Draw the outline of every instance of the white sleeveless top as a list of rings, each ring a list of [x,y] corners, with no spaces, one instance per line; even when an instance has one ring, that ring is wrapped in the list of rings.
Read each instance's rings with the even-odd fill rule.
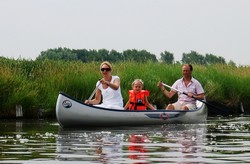
[[[102,104],[95,105],[97,106],[106,108],[119,109],[123,109],[123,100],[121,92],[120,85],[119,88],[116,90],[115,90],[110,87],[109,87],[105,89],[104,89],[102,85],[99,85],[98,89],[100,89],[102,94]],[[114,80],[118,78],[119,80],[119,77],[117,76],[112,76],[111,83],[114,83]],[[99,80],[96,85],[97,86],[99,82]]]

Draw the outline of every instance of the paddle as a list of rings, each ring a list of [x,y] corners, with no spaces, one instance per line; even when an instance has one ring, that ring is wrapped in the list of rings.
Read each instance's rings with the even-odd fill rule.
[[[89,100],[91,100],[96,92],[98,88],[101,83],[99,79],[98,82],[98,83],[96,87],[88,99]]]
[[[193,95],[192,98],[194,98],[194,99],[199,101],[203,103],[216,109],[221,111],[222,109],[219,108],[207,102],[197,98],[196,99]],[[181,91],[166,84],[162,82],[162,85],[174,90],[188,96],[188,93],[184,92]],[[224,110],[223,112],[225,112]]]

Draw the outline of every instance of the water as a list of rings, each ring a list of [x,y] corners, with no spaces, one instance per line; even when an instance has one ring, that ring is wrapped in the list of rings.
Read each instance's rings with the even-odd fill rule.
[[[213,117],[209,118],[206,124],[183,124],[163,125],[139,127],[86,128],[78,129],[62,129],[56,121],[40,120],[17,120],[9,121],[1,120],[0,127],[0,163],[68,163],[69,161],[72,163],[250,163],[250,137],[249,133],[250,127],[250,117]]]

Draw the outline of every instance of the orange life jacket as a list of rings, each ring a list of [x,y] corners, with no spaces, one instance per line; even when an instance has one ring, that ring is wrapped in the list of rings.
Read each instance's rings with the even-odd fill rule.
[[[142,91],[136,94],[133,90],[129,90],[129,98],[130,102],[129,106],[129,110],[146,110],[145,97],[145,96],[149,96],[149,91],[145,90],[140,90]]]

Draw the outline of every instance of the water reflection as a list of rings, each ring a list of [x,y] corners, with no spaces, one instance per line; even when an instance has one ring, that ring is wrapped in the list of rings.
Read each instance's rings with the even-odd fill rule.
[[[108,163],[231,163],[250,163],[250,137],[249,133],[250,127],[250,117],[243,117],[221,118],[218,117],[214,118],[210,118],[206,124],[178,124],[158,126],[132,127],[94,128],[72,129],[61,129],[56,121],[40,121],[28,120],[0,121],[0,163],[32,163],[46,161],[46,163],[65,162]]]
[[[129,143],[128,150],[130,155],[129,156],[130,159],[139,160],[144,160],[148,157],[144,154],[149,151],[145,148],[147,146],[143,143],[150,143],[150,142],[147,135],[145,134],[141,135],[131,134],[133,135],[129,135]]]
[[[57,155],[58,153],[57,159],[60,160],[64,160],[71,161],[75,160],[90,161],[99,161],[104,163],[109,161],[109,159],[116,158],[120,156],[116,154],[122,153],[122,147],[123,135],[115,134],[116,135],[113,134],[109,131],[93,131],[77,130],[73,131],[69,130],[65,130],[61,129],[57,140]]]
[[[201,157],[198,153],[202,151],[203,144],[205,141],[204,134],[206,134],[206,125],[166,125],[164,126],[130,127],[123,127],[123,129],[102,129],[102,131],[97,129],[87,130],[74,130],[76,131],[62,129],[60,130],[57,141],[57,160],[70,160],[99,161],[103,163],[135,163],[174,162],[179,161],[184,162],[188,158],[192,158],[192,160],[196,158]]]

